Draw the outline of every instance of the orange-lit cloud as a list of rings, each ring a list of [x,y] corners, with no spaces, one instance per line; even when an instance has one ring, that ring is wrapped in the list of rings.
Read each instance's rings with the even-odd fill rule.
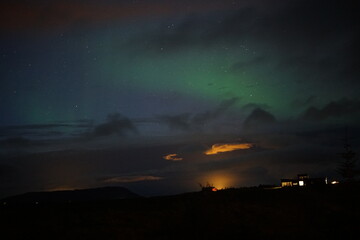
[[[180,157],[176,154],[169,154],[163,157],[165,160],[174,161],[180,161],[184,159]]]
[[[147,175],[141,175],[139,176],[123,176],[111,177],[103,179],[102,178],[102,182],[107,183],[128,183],[144,181],[152,181],[161,180],[164,178],[162,177]]]
[[[204,153],[207,155],[212,155],[225,152],[229,152],[237,150],[246,149],[248,149],[252,147],[252,144],[248,143],[220,143],[212,145],[211,149],[208,150]]]

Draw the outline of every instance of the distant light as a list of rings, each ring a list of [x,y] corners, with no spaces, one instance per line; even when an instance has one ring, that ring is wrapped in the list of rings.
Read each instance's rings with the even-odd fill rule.
[[[304,181],[299,181],[299,186],[304,186]]]
[[[325,183],[328,184],[328,180],[326,176],[325,181]]]
[[[330,183],[334,185],[335,184],[339,184],[339,181],[333,181]]]
[[[40,203],[39,202],[35,202],[36,205]]]
[[[6,205],[7,203],[8,202],[3,202],[3,205]]]
[[[214,187],[215,188],[212,188],[213,193],[214,192],[218,191],[218,189]]]
[[[289,182],[282,182],[281,185],[283,187],[291,187],[293,184],[291,181]]]

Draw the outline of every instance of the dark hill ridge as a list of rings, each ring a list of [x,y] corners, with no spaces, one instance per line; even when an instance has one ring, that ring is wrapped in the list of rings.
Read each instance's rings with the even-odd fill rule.
[[[103,187],[101,188],[84,189],[76,190],[55,191],[49,192],[31,192],[2,199],[2,202],[6,202],[7,204],[14,203],[59,203],[64,202],[87,201],[104,201],[108,200],[129,199],[136,198],[140,197],[140,196],[123,187]]]
[[[0,213],[1,239],[112,239],[213,239],[274,240],[348,239],[359,239],[360,197],[360,189],[358,184],[353,186],[328,186],[321,188],[297,188],[269,189],[255,188],[231,189],[214,192],[202,192],[188,193],[172,196],[126,199],[106,201],[92,201],[55,204],[12,204],[0,205]]]

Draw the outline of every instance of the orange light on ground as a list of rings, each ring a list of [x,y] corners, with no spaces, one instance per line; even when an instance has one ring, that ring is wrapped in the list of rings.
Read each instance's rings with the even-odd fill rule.
[[[220,143],[212,145],[211,149],[208,150],[204,153],[207,155],[212,155],[220,153],[233,151],[237,150],[248,149],[252,147],[252,144],[248,143],[229,143],[221,144],[223,143]]]
[[[174,161],[180,161],[184,159],[180,157],[176,154],[169,154],[163,157],[165,160]]]
[[[213,193],[214,192],[218,191],[218,189],[214,187],[215,188],[212,188]]]
[[[227,188],[234,187],[236,184],[237,186],[237,177],[232,174],[225,171],[217,171],[215,172],[211,172],[206,174],[202,176],[198,179],[198,182],[209,182],[212,187],[212,191],[214,191],[213,189],[219,190]]]

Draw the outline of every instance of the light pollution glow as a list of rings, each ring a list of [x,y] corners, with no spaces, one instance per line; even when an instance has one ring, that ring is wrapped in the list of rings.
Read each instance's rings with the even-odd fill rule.
[[[212,145],[211,149],[208,150],[204,153],[207,155],[212,155],[225,152],[229,152],[242,149],[248,149],[252,147],[252,144],[248,143],[227,143],[225,144],[219,143]]]
[[[169,154],[163,157],[165,160],[174,161],[180,161],[184,159],[180,157],[179,158],[177,154]]]
[[[217,190],[229,188],[234,186],[238,180],[238,177],[228,172],[224,171],[216,171],[218,172],[214,172],[208,173],[202,176],[199,180],[199,182],[210,182],[208,183],[217,189]]]

